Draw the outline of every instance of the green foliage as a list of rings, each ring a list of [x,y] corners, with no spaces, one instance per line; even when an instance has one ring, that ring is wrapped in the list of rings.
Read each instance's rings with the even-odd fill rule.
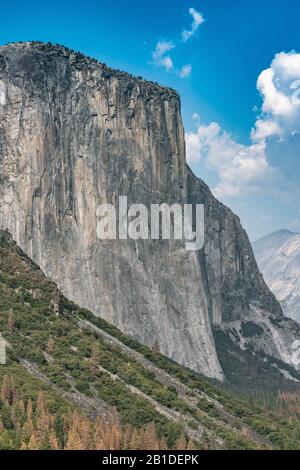
[[[249,321],[242,323],[242,332],[243,336],[247,338],[249,337],[258,336],[262,334],[263,333],[263,329],[260,326],[253,322]]]
[[[24,397],[36,400],[35,391],[40,388],[46,391],[50,409],[55,415],[57,429],[62,437],[62,414],[66,412],[67,402],[60,397],[65,394],[78,391],[87,396],[100,399],[117,410],[123,423],[138,429],[154,421],[160,437],[166,436],[170,448],[184,431],[184,425],[169,420],[155,409],[148,397],[166,409],[181,413],[195,430],[200,424],[210,431],[199,446],[220,447],[220,438],[224,442],[223,447],[230,449],[249,449],[257,446],[250,437],[239,432],[240,425],[245,424],[263,437],[262,441],[269,440],[277,448],[299,448],[300,436],[299,419],[285,418],[230,393],[196,373],[181,366],[162,355],[140,344],[103,320],[78,307],[63,297],[53,283],[45,279],[41,271],[7,239],[2,239],[0,231],[0,330],[10,343],[9,364],[0,368],[0,377],[9,370],[22,390]],[[196,391],[204,395],[198,402],[196,407],[179,395],[176,387],[163,385],[153,372],[118,347],[93,331],[80,328],[79,323],[83,318],[120,341],[131,349],[141,354],[157,367],[167,372],[189,388],[192,402]],[[0,413],[5,429],[0,438],[0,447],[12,448],[16,445],[9,416],[2,407]],[[232,369],[243,371],[237,355],[233,354],[229,362],[225,352],[234,351],[223,336],[220,343],[228,364],[221,364],[230,377],[232,361],[238,361]],[[35,379],[17,362],[24,359],[38,369],[39,373],[46,381]],[[14,312],[15,325],[12,333],[7,327],[10,309]],[[234,429],[226,417],[226,412],[235,419]],[[247,325],[248,331],[254,334],[252,326]],[[50,384],[57,391],[51,393]],[[262,359],[261,367],[267,367]]]

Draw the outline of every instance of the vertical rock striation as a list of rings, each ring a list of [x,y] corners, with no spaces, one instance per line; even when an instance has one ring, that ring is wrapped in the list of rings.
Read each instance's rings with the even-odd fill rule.
[[[199,252],[199,263],[202,268],[202,277],[205,283],[205,290],[207,294],[209,315],[215,329],[225,332],[233,343],[237,344],[242,350],[248,349],[251,353],[256,352],[262,352],[265,357],[274,357],[298,369],[300,362],[300,328],[295,322],[284,317],[280,305],[265,283],[264,279],[258,268],[249,239],[237,216],[213,196],[205,183],[197,178],[188,170],[188,202],[205,203],[205,249]]]
[[[96,236],[96,207],[101,203],[117,203],[119,195],[128,195],[128,203],[183,202],[187,199],[184,136],[178,95],[174,92],[115,71],[64,49],[45,45],[28,43],[1,47],[1,106],[0,110],[1,154],[1,225],[9,230],[22,248],[62,290],[64,294],[80,305],[89,309],[151,347],[157,340],[162,352],[179,362],[213,377],[221,378],[222,374],[214,346],[201,270],[195,253],[186,252],[180,242],[169,243],[123,240],[99,242]]]
[[[178,362],[211,377],[223,379],[212,332],[212,324],[227,329],[239,329],[243,318],[250,317],[262,324],[271,316],[281,320],[282,312],[276,300],[268,290],[257,268],[248,239],[236,216],[213,198],[207,187],[190,172],[185,163],[184,131],[180,114],[180,101],[176,92],[114,70],[62,47],[36,43],[21,43],[0,47],[0,226],[9,230],[19,245],[59,287],[67,297],[117,326],[149,346],[158,341],[161,352]],[[99,241],[96,236],[96,207],[101,203],[117,204],[119,195],[127,195],[129,204],[204,202],[206,207],[206,248],[199,253],[186,251],[181,241],[115,240]],[[264,340],[257,340],[256,345],[290,362],[290,347],[287,342],[295,339],[294,325],[282,329],[280,349],[266,325]],[[238,341],[244,346],[242,334]]]

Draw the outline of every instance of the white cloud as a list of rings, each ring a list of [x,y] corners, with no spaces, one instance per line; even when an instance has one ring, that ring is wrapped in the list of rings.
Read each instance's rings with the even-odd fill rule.
[[[166,70],[170,70],[174,68],[173,62],[170,56],[164,56],[160,61],[160,65],[162,65]]]
[[[189,11],[190,15],[192,16],[193,20],[191,27],[189,30],[183,30],[181,34],[182,38],[184,42],[188,41],[195,33],[200,25],[205,21],[201,13],[200,13],[196,10],[194,8],[190,8]]]
[[[177,46],[171,41],[159,41],[156,45],[156,47],[152,54],[153,63],[157,66],[165,67],[163,68],[167,71],[173,70],[182,78],[186,78],[192,73],[192,68],[191,64],[187,64],[183,66],[180,70],[174,70],[174,66],[173,60],[169,53],[173,49]]]
[[[199,126],[201,121],[200,119],[200,115],[196,112],[194,114],[193,112],[192,119],[192,120],[195,126]]]
[[[275,177],[275,171],[268,164],[265,153],[265,143],[259,143],[248,146],[237,143],[227,132],[223,131],[217,123],[212,123],[207,126],[199,126],[196,133],[186,133],[187,163],[196,163],[202,160],[210,168],[214,170],[218,173],[220,179],[219,184],[215,187],[213,191],[216,196],[221,198],[227,196],[236,196],[242,193],[257,191],[260,187],[264,187],[266,178]]]
[[[184,65],[179,72],[179,76],[182,78],[188,77],[191,74],[192,70],[192,66],[189,64],[185,65]]]
[[[174,68],[173,60],[172,59],[170,55],[168,55],[168,52],[175,48],[175,44],[174,44],[170,41],[159,41],[156,45],[155,49],[152,53],[152,58],[155,65],[164,67],[166,71],[168,71]]]
[[[171,41],[165,41],[161,40],[157,42],[156,47],[154,51],[152,51],[152,64],[159,66],[164,67],[167,72],[173,70],[179,77],[184,78],[188,77],[192,73],[192,68],[191,64],[187,64],[183,66],[179,69],[175,68],[173,60],[169,52],[176,47],[176,44]],[[192,37],[198,28],[204,21],[203,15],[193,8],[189,8],[189,12],[193,19],[193,21],[190,29],[182,31],[181,36],[183,41],[185,42]]]
[[[268,137],[276,135],[280,136],[282,134],[282,130],[279,124],[275,121],[266,119],[266,120],[262,119],[258,119],[256,122],[255,127],[251,132],[251,137],[254,142],[257,142],[265,140]]]
[[[283,79],[283,81],[295,80],[300,78],[300,54],[295,52],[296,51],[292,51],[288,53],[283,52],[276,54],[271,66],[272,70],[274,70],[275,74]]]
[[[300,132],[300,54],[293,52],[286,53],[282,52],[275,55],[270,67],[262,72],[258,78],[257,87],[263,99],[262,110],[262,115],[256,122],[255,128],[252,132],[252,136],[255,140],[264,139],[276,135],[282,136]]]
[[[219,177],[219,182],[214,191],[215,195],[222,198],[228,196],[237,196],[243,193],[266,192],[284,198],[289,183],[270,162],[272,150],[271,141],[275,138],[287,143],[295,133],[300,133],[300,54],[292,53],[281,53],[276,55],[269,69],[263,71],[258,78],[257,87],[261,94],[263,100],[261,114],[257,120],[251,132],[252,143],[245,145],[239,143],[216,123],[199,126],[196,132],[188,132],[186,136],[187,158],[189,163],[194,164],[201,161],[208,167],[216,171]]]
[[[262,110],[266,113],[276,116],[288,116],[292,114],[293,108],[293,104],[291,98],[281,91],[276,83],[276,77],[274,71],[270,68],[263,71],[260,75],[257,82],[257,87],[264,99]]]
[[[174,48],[176,46],[170,41],[160,41],[156,44],[156,48],[154,52],[153,53],[153,59],[157,60],[162,58],[165,54]]]

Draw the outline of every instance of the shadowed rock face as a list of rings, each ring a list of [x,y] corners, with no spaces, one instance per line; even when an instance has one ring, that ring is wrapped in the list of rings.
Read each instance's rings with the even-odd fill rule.
[[[299,369],[300,351],[300,328],[295,322],[284,317],[280,306],[274,295],[268,289],[262,275],[258,269],[248,237],[241,225],[239,219],[226,207],[213,197],[208,187],[188,170],[188,198],[189,202],[205,203],[205,245],[203,250],[199,252],[199,263],[202,268],[202,277],[205,283],[205,291],[207,295],[209,316],[215,329],[225,332],[233,342],[243,349],[249,349],[251,353],[262,351],[265,355],[277,358]]]
[[[212,323],[226,330],[237,329],[243,318],[258,310],[262,312],[263,322],[270,317],[283,318],[280,306],[267,288],[257,268],[248,239],[236,216],[214,199],[206,185],[195,177],[186,166],[184,132],[180,114],[180,101],[176,92],[111,69],[62,47],[33,43],[26,43],[0,47],[0,226],[9,230],[20,246],[60,288],[66,296],[104,318],[149,346],[158,341],[162,352],[176,361],[211,377],[223,379],[212,334]],[[96,207],[101,203],[117,204],[119,195],[127,195],[129,204],[205,202],[206,210],[206,243],[203,251],[187,252],[180,241],[169,242],[141,240],[99,241],[96,236]],[[257,343],[290,363],[291,344],[287,342],[295,339],[294,324],[278,329],[282,342],[281,351],[272,335],[265,328],[267,345],[263,346],[264,340]],[[242,336],[238,339],[244,345]]]

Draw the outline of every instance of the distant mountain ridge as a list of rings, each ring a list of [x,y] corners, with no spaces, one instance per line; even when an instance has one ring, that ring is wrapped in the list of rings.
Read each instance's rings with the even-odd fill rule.
[[[295,320],[300,323],[300,234],[286,230],[280,230],[264,237],[253,243],[254,252],[260,269],[264,276],[266,282],[281,304],[285,315]]]

